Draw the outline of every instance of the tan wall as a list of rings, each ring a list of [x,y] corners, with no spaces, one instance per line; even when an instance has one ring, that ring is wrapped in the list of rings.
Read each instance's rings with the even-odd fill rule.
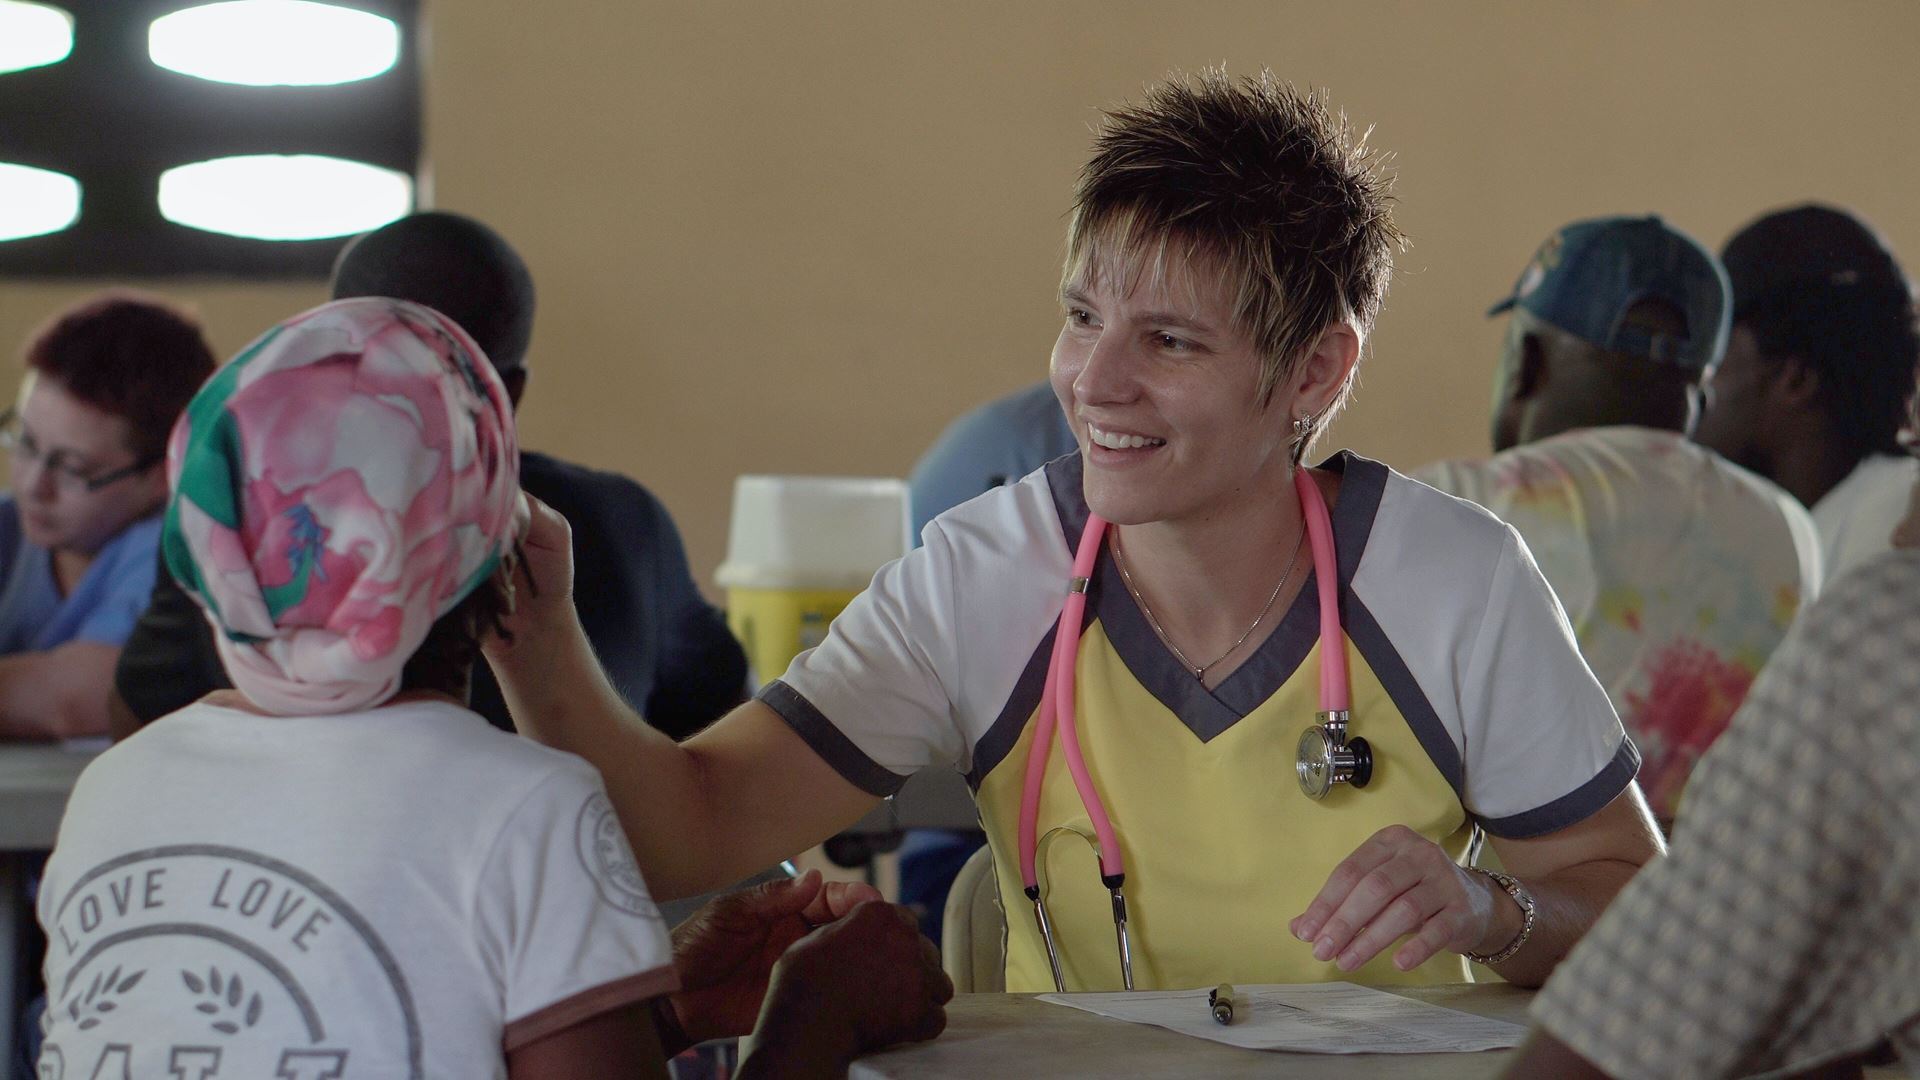
[[[723,553],[731,478],[747,471],[903,474],[941,425],[967,406],[1040,377],[1056,326],[1055,279],[1067,193],[1098,105],[1127,97],[1168,69],[1223,61],[1242,73],[1265,64],[1297,82],[1319,84],[1398,155],[1401,221],[1411,236],[1355,405],[1332,439],[1401,466],[1482,448],[1497,327],[1480,318],[1549,229],[1576,216],[1657,210],[1713,246],[1756,211],[1813,195],[1862,209],[1911,260],[1920,260],[1920,137],[1913,109],[1920,5],[1900,3],[1073,3],[906,0],[742,4],[559,0],[430,0],[429,142],[435,202],[491,220],[528,254],[542,289],[534,380],[523,419],[527,444],[637,476],[678,515],[703,583]],[[321,286],[168,285],[200,306],[223,350],[322,295]],[[76,289],[0,285],[0,342],[12,342]]]

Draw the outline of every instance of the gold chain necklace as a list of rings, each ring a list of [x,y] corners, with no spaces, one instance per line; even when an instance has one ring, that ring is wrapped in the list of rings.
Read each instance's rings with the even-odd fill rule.
[[[1158,637],[1196,678],[1203,680],[1205,672],[1223,661],[1248,640],[1270,611],[1286,584],[1297,561],[1306,530],[1303,522],[1296,544],[1283,575],[1270,594],[1260,612],[1249,626],[1229,648],[1207,664],[1195,665],[1171,639],[1160,624],[1134,582],[1127,567],[1122,553],[1119,528],[1112,531],[1112,546],[1116,565],[1128,590]]]

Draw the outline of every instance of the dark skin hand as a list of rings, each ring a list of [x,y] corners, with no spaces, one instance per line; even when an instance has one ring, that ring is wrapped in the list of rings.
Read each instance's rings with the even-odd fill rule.
[[[607,1011],[509,1053],[509,1076],[516,1080],[665,1076],[663,1061],[696,1042],[748,1033],[760,1018],[760,1044],[742,1078],[840,1076],[856,1054],[902,1040],[932,1038],[944,1025],[942,1005],[953,993],[934,950],[905,909],[879,902],[877,891],[863,884],[823,881],[816,871],[797,879],[767,883],[716,899],[674,930],[675,961],[683,989],[674,995]]]
[[[662,1040],[670,1056],[691,1043],[748,1034],[761,1011],[774,966],[793,944],[820,927],[840,919],[861,903],[880,900],[880,894],[869,885],[845,882],[824,882],[816,870],[800,878],[765,883],[713,900],[673,931],[674,957],[682,988],[655,1012],[662,1026]]]
[[[795,1080],[843,1076],[854,1057],[903,1041],[922,1041],[936,1037],[945,1027],[944,1005],[953,995],[953,985],[940,966],[938,951],[918,930],[917,918],[904,907],[869,900],[857,905],[846,916],[815,931],[789,948],[776,966],[758,1029],[758,1042],[738,1074],[741,1080],[775,1076]]]

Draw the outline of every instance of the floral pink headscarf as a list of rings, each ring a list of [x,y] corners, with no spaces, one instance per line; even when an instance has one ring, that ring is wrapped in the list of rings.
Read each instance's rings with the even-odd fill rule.
[[[402,668],[436,621],[489,576],[513,541],[519,494],[517,449],[509,400],[489,362],[465,332],[434,310],[395,299],[362,298],[337,301],[296,316],[263,335],[217,372],[190,404],[172,433],[167,464],[172,491],[162,543],[169,570],[206,609],[221,658],[236,687],[263,710],[284,715],[328,714],[370,708],[397,693]]]

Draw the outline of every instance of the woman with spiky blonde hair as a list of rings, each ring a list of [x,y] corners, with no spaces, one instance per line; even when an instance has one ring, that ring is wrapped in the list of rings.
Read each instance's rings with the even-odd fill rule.
[[[1308,450],[1346,399],[1400,242],[1379,160],[1321,98],[1275,80],[1208,73],[1173,79],[1107,116],[1077,190],[1050,374],[1079,451],[934,519],[920,549],[882,570],[819,647],[706,733],[677,746],[635,724],[597,675],[564,604],[544,600],[519,613],[514,642],[491,653],[524,731],[596,761],[636,839],[649,881],[668,896],[710,887],[832,835],[924,767],[954,767],[973,785],[1008,917],[1007,989],[1095,989],[1356,978],[1374,983],[1463,982],[1469,956],[1496,964],[1512,981],[1537,984],[1659,842],[1633,780],[1638,758],[1522,542],[1494,517],[1347,452],[1308,467]],[[564,529],[539,514],[529,553],[543,576],[564,575]],[[1508,875],[1470,868],[1480,835],[1489,834]],[[1332,536],[1310,544],[1309,525],[1321,520]]]

